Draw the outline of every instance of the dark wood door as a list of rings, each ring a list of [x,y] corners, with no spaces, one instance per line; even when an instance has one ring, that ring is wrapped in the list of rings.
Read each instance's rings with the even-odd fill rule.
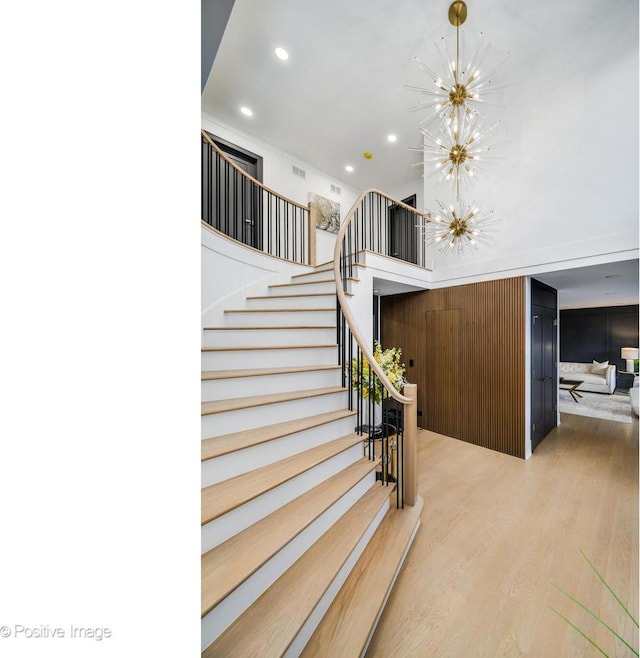
[[[431,374],[426,402],[426,413],[420,426],[438,433],[465,440],[463,430],[465,426],[466,408],[466,400],[463,394],[465,375],[457,364],[461,351],[460,331],[462,326],[460,309],[427,311],[424,316],[424,329],[417,328],[424,336],[423,341],[430,341],[432,345],[437,345],[438,349],[426,350],[424,371]]]
[[[407,262],[418,263],[418,246],[417,242],[418,232],[416,225],[415,215],[408,210],[400,206],[392,205],[389,209],[389,255]],[[406,204],[416,209],[416,195],[410,197],[401,201]]]

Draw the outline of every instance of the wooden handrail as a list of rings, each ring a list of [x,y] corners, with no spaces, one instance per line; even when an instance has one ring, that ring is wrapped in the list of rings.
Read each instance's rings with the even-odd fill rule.
[[[201,130],[201,135],[209,144],[221,157],[244,177],[248,179],[265,191],[290,204],[308,212],[309,210],[309,205],[304,205],[287,198],[271,189],[253,177],[244,170],[238,166],[230,159],[223,152],[210,138],[205,131]]]
[[[403,484],[404,492],[404,502],[410,506],[414,506],[417,496],[417,486],[418,482],[417,463],[417,385],[409,383],[405,385],[405,392],[412,402],[408,405],[404,407],[404,425],[405,433],[404,435],[405,443],[402,454],[404,462],[404,480]]]
[[[411,404],[413,398],[403,395],[397,391],[375,359],[373,354],[362,335],[347,302],[343,287],[343,282],[340,271],[341,256],[342,246],[347,229],[363,199],[370,194],[376,194],[395,204],[429,220],[431,217],[431,213],[422,213],[404,203],[393,198],[378,190],[371,188],[362,192],[347,214],[337,235],[334,253],[334,273],[338,298],[346,322],[361,351],[365,357],[369,365],[391,397],[397,401],[405,405]]]

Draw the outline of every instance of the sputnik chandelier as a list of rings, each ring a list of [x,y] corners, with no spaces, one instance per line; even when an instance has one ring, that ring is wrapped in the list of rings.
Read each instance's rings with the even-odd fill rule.
[[[428,246],[436,246],[440,252],[462,254],[467,247],[475,249],[479,242],[486,241],[494,226],[499,220],[495,219],[492,211],[480,211],[474,202],[469,204],[461,199],[461,185],[470,186],[474,176],[483,172],[483,164],[491,160],[495,146],[487,141],[500,122],[490,125],[479,109],[495,86],[491,83],[491,76],[483,70],[491,44],[482,45],[467,61],[461,48],[459,30],[467,16],[467,5],[461,0],[455,0],[449,8],[449,21],[456,29],[456,46],[455,59],[450,57],[444,44],[438,49],[447,75],[440,77],[416,57],[418,63],[434,82],[432,88],[408,87],[425,95],[429,99],[410,109],[430,111],[430,115],[418,124],[423,140],[423,147],[414,149],[423,153],[423,161],[416,164],[424,166],[424,179],[435,176],[440,183],[449,182],[455,195],[455,203],[446,205],[438,201],[439,211],[429,211],[432,220],[425,227],[425,241]]]

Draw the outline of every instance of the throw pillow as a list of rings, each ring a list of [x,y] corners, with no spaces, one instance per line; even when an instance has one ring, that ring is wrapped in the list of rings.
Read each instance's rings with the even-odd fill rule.
[[[600,363],[594,360],[593,361],[591,370],[593,374],[606,375],[609,364],[608,360],[604,362]]]

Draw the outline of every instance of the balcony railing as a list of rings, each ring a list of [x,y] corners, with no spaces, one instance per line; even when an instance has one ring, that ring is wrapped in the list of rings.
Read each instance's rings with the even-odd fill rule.
[[[315,265],[315,227],[310,227],[310,215],[309,208],[279,195],[249,175],[224,155],[207,134],[201,131],[201,161],[202,183],[201,208],[202,220],[215,229],[236,240],[271,255],[291,261],[308,265]]]

